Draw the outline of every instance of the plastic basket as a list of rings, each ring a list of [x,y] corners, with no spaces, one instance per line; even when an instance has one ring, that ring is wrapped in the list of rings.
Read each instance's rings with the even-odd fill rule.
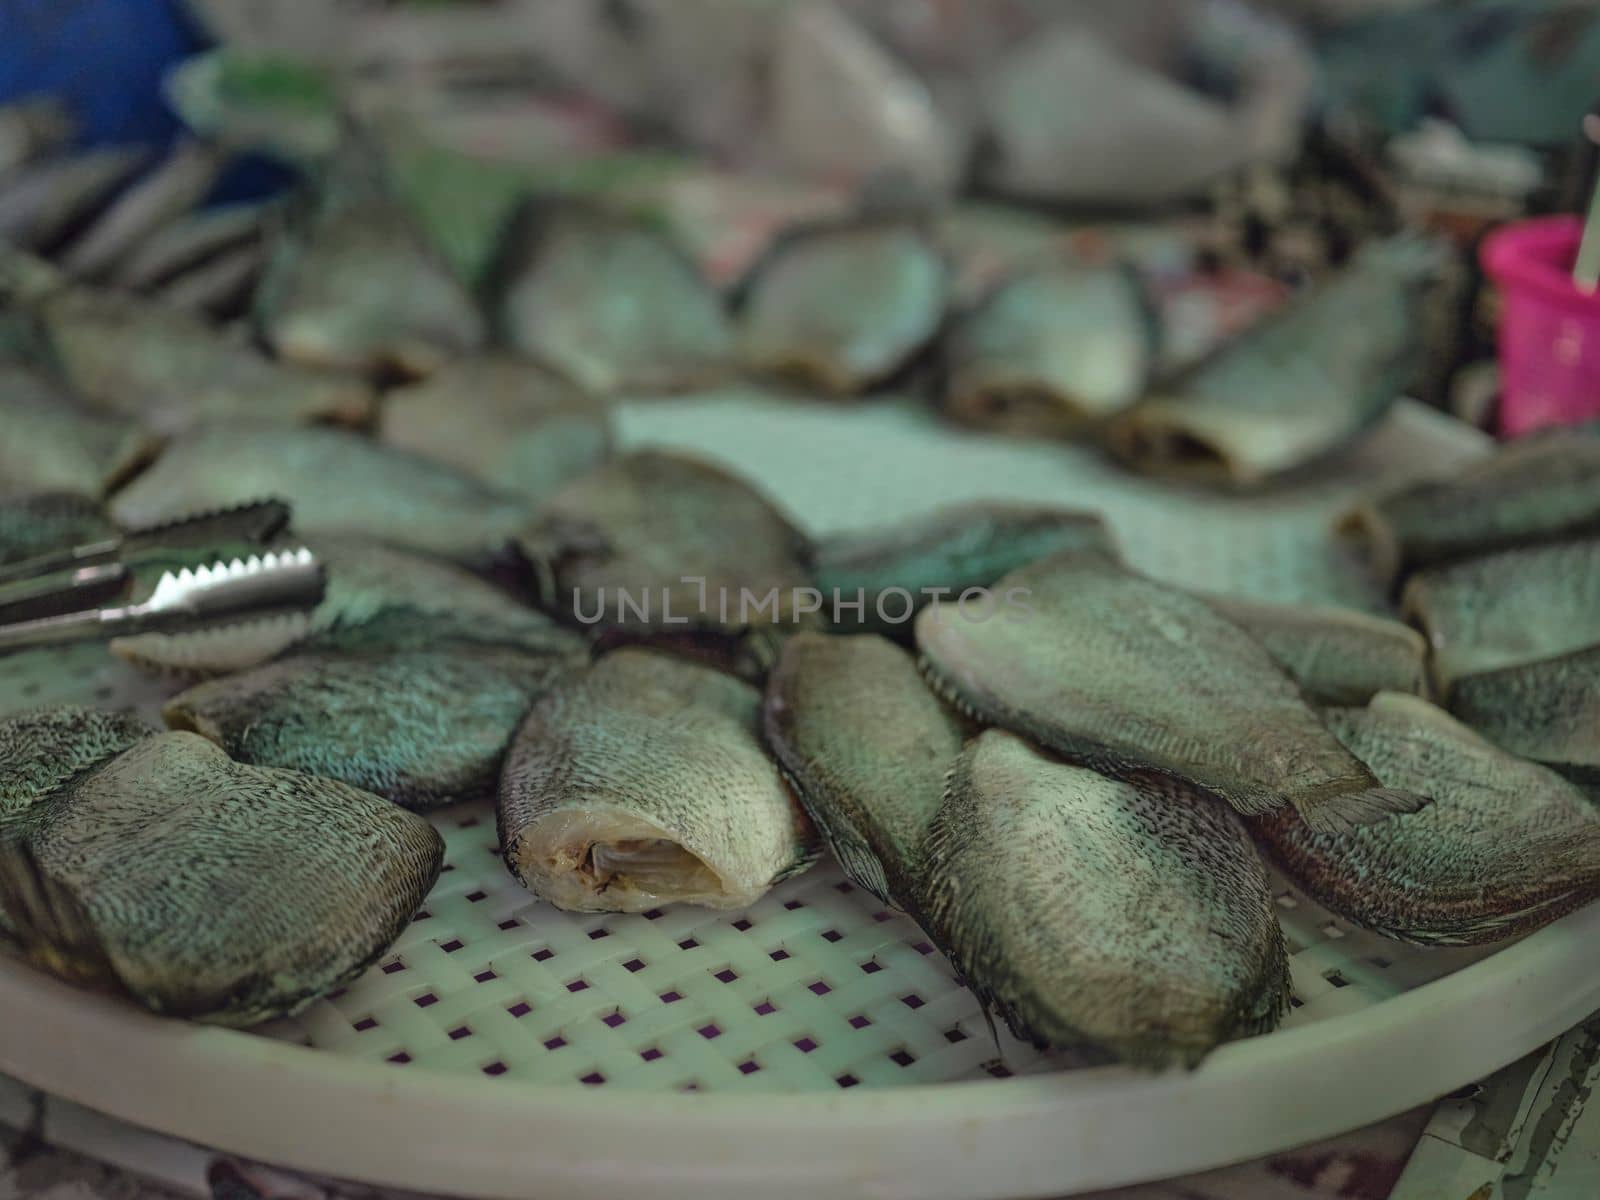
[[[1573,284],[1570,274],[1583,228],[1577,217],[1560,216],[1516,223],[1499,229],[1485,240],[1480,256],[1485,270],[1501,289],[1502,301],[1498,339],[1502,391],[1499,424],[1502,433],[1511,437],[1548,425],[1577,423],[1600,417],[1600,292],[1585,295]]]

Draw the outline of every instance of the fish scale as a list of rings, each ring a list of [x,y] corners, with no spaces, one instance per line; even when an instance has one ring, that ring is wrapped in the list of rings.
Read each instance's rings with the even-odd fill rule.
[[[1037,1044],[1095,1050],[1141,1065],[1195,1064],[1223,1039],[1270,1030],[1288,1006],[1288,958],[1263,869],[1239,820],[1220,804],[1178,782],[1147,776],[1126,782],[1066,764],[1010,733],[992,728],[971,741],[950,772],[947,789],[925,844],[924,885],[917,899],[924,925],[955,962],[969,987],[1005,1018],[1015,1034]]]

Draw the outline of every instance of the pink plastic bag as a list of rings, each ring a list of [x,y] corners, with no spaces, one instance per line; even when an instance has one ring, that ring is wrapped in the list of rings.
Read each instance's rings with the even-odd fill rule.
[[[1578,290],[1570,277],[1583,226],[1577,217],[1559,216],[1516,223],[1503,227],[1485,239],[1480,256],[1485,270],[1502,291],[1498,338],[1501,379],[1500,433],[1511,437],[1553,424],[1569,424],[1600,418],[1600,293],[1586,295]]]

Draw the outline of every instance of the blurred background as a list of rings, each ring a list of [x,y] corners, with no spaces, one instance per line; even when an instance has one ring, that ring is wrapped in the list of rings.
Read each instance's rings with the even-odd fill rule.
[[[1133,260],[1163,305],[1166,360],[1185,363],[1346,259],[1365,239],[1409,224],[1445,231],[1461,254],[1446,297],[1434,307],[1419,398],[1483,427],[1495,423],[1494,294],[1483,286],[1474,250],[1488,227],[1528,215],[1584,209],[1595,153],[1580,124],[1600,96],[1600,13],[1593,4],[1540,0],[1129,0],[1113,5],[1057,0],[658,0],[344,0],[311,6],[283,0],[13,0],[0,7],[0,102],[49,97],[65,112],[11,152],[17,163],[133,146],[140,154],[78,177],[69,209],[29,241],[91,280],[162,289],[227,318],[248,298],[248,220],[199,248],[185,270],[211,266],[210,286],[118,273],[117,253],[70,255],[70,245],[137,180],[200,139],[208,155],[176,172],[198,208],[260,205],[333,150],[346,119],[379,130],[405,202],[455,270],[481,283],[517,199],[531,191],[591,194],[667,224],[717,282],[732,284],[784,224],[850,207],[864,194],[945,205],[946,241],[971,292],[1047,245]],[[27,173],[17,164],[0,181],[16,190]]]

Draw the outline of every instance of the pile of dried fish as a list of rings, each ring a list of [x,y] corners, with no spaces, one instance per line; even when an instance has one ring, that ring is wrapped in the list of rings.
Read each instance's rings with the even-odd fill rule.
[[[1595,601],[1600,555],[1600,441],[1592,427],[1539,433],[1503,446],[1454,478],[1428,480],[1360,504],[1342,519],[1340,527],[1361,548],[1380,581],[1400,594],[1403,611],[1430,641],[1430,671],[1440,704],[1497,746],[1587,782],[1600,776],[1600,633]]]
[[[507,869],[545,902],[579,911],[640,911],[675,901],[738,909],[830,850],[854,882],[918,920],[988,1009],[1036,1044],[1150,1066],[1193,1065],[1223,1041],[1273,1029],[1288,1002],[1287,958],[1262,856],[1342,918],[1421,945],[1475,943],[1526,932],[1600,896],[1600,815],[1573,781],[1600,775],[1599,440],[1586,432],[1528,440],[1459,476],[1376,499],[1348,518],[1417,629],[1379,615],[1195,594],[1134,572],[1097,513],[993,502],[937,510],[894,525],[815,538],[738,470],[667,450],[616,451],[610,403],[750,375],[835,399],[898,385],[923,390],[957,421],[1020,434],[1096,438],[1140,468],[1236,486],[1266,485],[1347,445],[1382,416],[1415,369],[1419,302],[1439,263],[1435,245],[1403,237],[1373,244],[1282,313],[1175,379],[1160,305],[1132,266],[1050,252],[966,296],[937,212],[883,204],[785,229],[725,296],[667,228],[608,197],[521,196],[481,280],[458,279],[401,193],[380,138],[354,126],[307,157],[307,185],[262,229],[258,212],[191,212],[227,156],[196,143],[141,178],[121,151],[68,155],[48,107],[0,115],[0,565],[240,501],[279,497],[328,576],[320,605],[297,619],[115,641],[118,659],[176,681],[158,733],[128,715],[57,704],[0,722],[0,931],[35,963],[168,1014],[242,1025],[293,1009],[371,964],[418,906],[440,868],[440,839],[416,811],[493,800]],[[174,546],[134,563],[135,590],[148,573],[228,548]],[[1035,191],[1026,143],[1009,137],[1001,177]]]

